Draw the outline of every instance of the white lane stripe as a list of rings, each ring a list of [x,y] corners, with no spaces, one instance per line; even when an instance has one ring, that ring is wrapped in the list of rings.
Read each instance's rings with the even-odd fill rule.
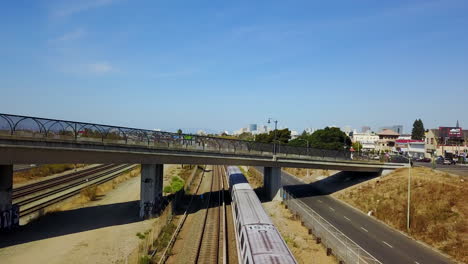
[[[384,241],[382,241],[382,242],[391,248],[393,248],[393,246]]]
[[[343,217],[349,221],[352,221],[347,217],[345,216]]]
[[[333,211],[334,211],[336,210],[331,207],[328,207]]]
[[[362,227],[360,228],[362,229],[366,232],[368,232],[368,230]]]

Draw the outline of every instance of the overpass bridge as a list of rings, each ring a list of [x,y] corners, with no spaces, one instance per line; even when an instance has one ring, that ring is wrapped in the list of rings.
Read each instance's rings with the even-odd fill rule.
[[[158,205],[162,195],[163,164],[181,164],[234,165],[262,166],[266,169],[264,175],[266,192],[272,199],[281,187],[281,167],[328,169],[347,171],[380,172],[403,167],[403,164],[351,159],[351,153],[347,151],[340,151],[288,146],[214,137],[175,133],[62,120],[4,114],[0,114],[0,213],[9,215],[1,223],[12,222],[15,214],[12,210],[11,201],[13,164],[56,163],[127,163],[142,164],[141,205],[140,216],[146,217],[159,210]]]

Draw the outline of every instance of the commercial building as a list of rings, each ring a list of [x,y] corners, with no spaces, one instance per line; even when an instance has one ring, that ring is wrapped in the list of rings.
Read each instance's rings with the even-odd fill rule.
[[[391,130],[399,134],[403,134],[403,126],[401,125],[394,125],[392,126],[385,126],[380,128],[380,130]]]
[[[369,130],[366,130],[368,131],[364,133],[360,133],[354,132],[352,134],[351,139],[353,143],[357,142],[361,143],[362,147],[362,151],[371,151],[375,150],[376,146],[376,142],[379,140],[379,136]]]
[[[400,153],[404,155],[408,155],[413,158],[424,158],[426,153],[425,148],[425,141],[423,140],[400,139],[399,140],[398,138],[395,142],[395,146],[393,150],[395,152],[396,152]]]
[[[463,130],[461,127],[458,126],[454,127],[440,127],[437,129],[429,129],[425,134],[426,157],[430,157],[433,153],[437,156],[443,156],[447,153],[452,153],[458,155],[464,153],[468,153],[468,130]]]
[[[249,132],[252,132],[257,131],[257,124],[249,124],[248,128]]]
[[[389,152],[394,150],[395,145],[396,141],[400,135],[400,134],[392,130],[388,129],[385,129],[380,132],[376,134],[379,136],[379,140],[376,143],[376,151],[383,152]]]

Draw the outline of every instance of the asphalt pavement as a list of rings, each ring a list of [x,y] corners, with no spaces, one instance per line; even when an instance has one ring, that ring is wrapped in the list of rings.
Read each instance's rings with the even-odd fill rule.
[[[397,231],[361,212],[337,200],[329,195],[336,191],[366,180],[376,177],[376,175],[372,175],[366,174],[361,177],[357,173],[350,174],[343,172],[338,174],[310,184],[305,184],[293,176],[283,171],[282,174],[282,183],[285,189],[290,192],[301,200],[361,247],[377,259],[383,263],[403,263],[422,264],[437,263],[453,263],[445,257],[429,248],[411,239]]]
[[[454,174],[465,177],[468,177],[468,165],[450,165],[436,164],[435,167],[436,170],[444,171],[445,172]],[[415,161],[414,166],[418,166],[432,168],[432,163],[428,162],[416,162]]]

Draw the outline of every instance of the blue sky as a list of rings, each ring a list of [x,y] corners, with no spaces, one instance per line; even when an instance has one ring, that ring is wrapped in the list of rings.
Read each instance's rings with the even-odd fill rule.
[[[372,0],[340,1],[200,1],[61,0],[17,1],[3,1],[0,6],[0,87],[2,96],[0,112],[146,128],[176,129],[180,128],[202,128],[217,131],[224,129],[233,130],[250,123],[264,123],[268,117],[275,117],[281,125],[300,130],[306,127],[320,128],[329,125],[360,127],[365,124],[375,128],[386,125],[403,124],[407,132],[415,118],[421,118],[427,127],[454,125],[457,119],[464,128],[468,126],[468,2],[463,0],[378,1]]]

